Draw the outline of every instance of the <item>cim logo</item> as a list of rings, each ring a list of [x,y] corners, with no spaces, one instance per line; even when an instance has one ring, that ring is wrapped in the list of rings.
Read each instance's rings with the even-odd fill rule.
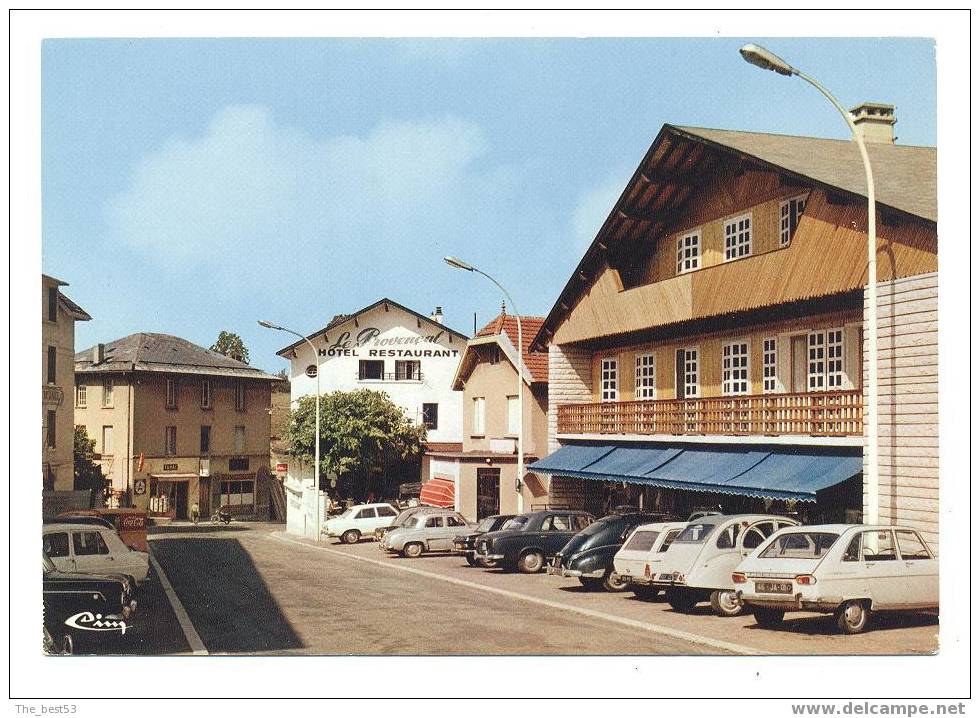
[[[65,625],[81,630],[105,632],[119,631],[121,634],[125,634],[127,626],[124,620],[108,617],[103,617],[102,614],[94,614],[88,610],[74,615],[65,620]]]

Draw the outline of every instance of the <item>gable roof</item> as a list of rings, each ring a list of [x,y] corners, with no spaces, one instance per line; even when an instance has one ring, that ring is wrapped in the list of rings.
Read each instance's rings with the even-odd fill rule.
[[[502,313],[481,329],[473,339],[469,340],[458,365],[451,386],[456,390],[462,390],[465,379],[469,376],[476,364],[475,347],[497,344],[513,366],[517,366],[517,316]],[[543,317],[521,316],[523,347],[521,354],[524,372],[524,380],[529,386],[534,383],[546,384],[548,380],[548,357],[546,352],[529,352],[530,344],[544,321]]]
[[[802,184],[813,184],[834,192],[866,201],[865,173],[860,155],[852,141],[679,126],[664,124],[575,269],[531,344],[535,350],[544,349],[555,330],[611,257],[629,255],[629,249],[639,238],[660,238],[700,187],[723,162],[735,162],[783,174]],[[936,148],[867,143],[875,181],[877,205],[933,226],[937,219]]]
[[[42,273],[42,282],[46,282],[58,288],[59,305],[74,319],[78,321],[88,321],[93,318],[81,307],[62,292],[59,287],[68,286],[68,283],[52,276],[48,275]]]
[[[332,329],[344,323],[368,312],[382,305],[389,305],[412,315],[416,318],[466,341],[469,337],[453,329],[388,298],[383,298],[371,304],[350,314],[336,314],[326,326],[308,335],[307,339],[312,340]],[[277,351],[277,355],[285,357],[287,353],[304,343],[304,340],[298,340]]]
[[[278,381],[280,378],[244,363],[192,343],[184,339],[168,334],[140,332],[104,344],[104,360],[96,364],[93,357],[95,346],[75,354],[75,371],[81,373],[139,371],[201,374]]]

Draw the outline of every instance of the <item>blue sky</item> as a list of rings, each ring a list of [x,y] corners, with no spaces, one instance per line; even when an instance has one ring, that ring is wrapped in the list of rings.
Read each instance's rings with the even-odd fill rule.
[[[742,61],[736,51],[747,40],[761,43],[827,84],[847,107],[868,100],[896,103],[900,144],[936,144],[936,91],[934,43],[926,39],[720,39],[356,40],[46,40],[42,49],[43,270],[70,283],[66,293],[95,317],[77,328],[78,349],[137,331],[165,331],[208,346],[222,329],[241,333],[256,365],[275,372],[285,364],[274,354],[289,338],[256,326],[260,317],[311,333],[336,313],[353,311],[385,295],[425,314],[442,304],[449,326],[471,334],[475,311],[481,326],[499,311],[500,295],[488,281],[444,266],[440,257],[453,253],[481,267],[507,285],[524,314],[545,314],[663,123],[843,138],[847,128],[829,104],[804,82],[757,70]]]

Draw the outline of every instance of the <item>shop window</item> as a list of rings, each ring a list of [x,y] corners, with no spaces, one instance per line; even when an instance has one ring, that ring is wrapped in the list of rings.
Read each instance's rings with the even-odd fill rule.
[[[396,360],[395,365],[395,380],[421,381],[420,361],[416,360]]]
[[[752,236],[751,215],[744,215],[727,221],[724,228],[725,242],[725,261],[730,261],[751,255],[752,251]]]
[[[679,275],[699,268],[701,235],[700,230],[678,237],[677,242],[677,256],[676,273]]]
[[[600,376],[600,398],[602,402],[616,401],[618,397],[618,360],[615,358],[603,358],[601,361]]]
[[[799,196],[780,203],[780,247],[788,246],[797,226],[800,217],[804,212],[806,196]]]
[[[384,360],[359,360],[359,380],[382,380],[384,377]]]
[[[438,403],[423,403],[422,408],[422,418],[424,426],[430,430],[438,430],[439,418]]]
[[[748,394],[750,385],[749,378],[749,344],[745,341],[740,341],[723,345],[722,364],[722,394],[727,395],[739,395]]]
[[[221,483],[221,506],[247,506],[254,505],[255,487],[255,482],[252,480],[223,480]]]
[[[652,354],[642,354],[635,357],[635,398],[638,400],[650,400],[656,398],[656,377],[655,356]]]

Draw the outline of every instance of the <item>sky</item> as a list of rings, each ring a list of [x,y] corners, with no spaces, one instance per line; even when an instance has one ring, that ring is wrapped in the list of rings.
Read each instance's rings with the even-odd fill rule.
[[[445,266],[441,257],[454,254],[490,273],[508,289],[521,313],[545,316],[663,123],[847,139],[847,128],[832,106],[805,82],[762,71],[742,61],[737,49],[749,40],[765,46],[827,85],[846,107],[873,100],[897,105],[899,144],[936,145],[936,52],[930,39],[643,39],[321,39],[48,39],[42,45],[42,271],[70,283],[63,291],[94,317],[75,326],[78,350],[140,331],[167,332],[208,347],[223,329],[242,335],[254,365],[273,372],[286,366],[274,353],[292,338],[257,326],[261,318],[310,334],[330,320],[387,297],[425,314],[442,305],[447,325],[468,335],[498,314],[502,296],[487,279]]]

